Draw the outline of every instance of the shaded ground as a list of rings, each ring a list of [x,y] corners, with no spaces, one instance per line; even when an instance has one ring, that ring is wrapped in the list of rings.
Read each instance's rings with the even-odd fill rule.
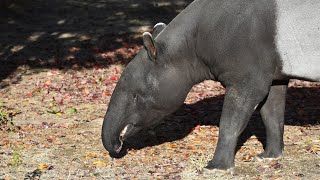
[[[1,75],[0,104],[0,119],[4,125],[0,126],[0,179],[32,179],[36,178],[47,179],[137,179],[211,179],[216,178],[203,173],[202,169],[213,155],[218,135],[218,122],[223,104],[224,88],[217,82],[208,81],[194,86],[187,98],[183,107],[156,127],[151,128],[128,140],[124,145],[130,149],[123,159],[111,159],[103,148],[100,140],[101,123],[112,92],[124,66],[139,49],[139,35],[159,21],[168,22],[186,5],[185,1],[164,1],[125,0],[77,1],[68,0],[44,1],[36,0],[29,3],[22,10],[17,7],[5,12],[1,10],[0,59]],[[239,149],[236,155],[236,176],[225,175],[217,178],[224,179],[320,179],[320,108],[319,104],[320,94],[319,83],[312,83],[301,81],[292,81],[287,97],[285,136],[285,157],[278,161],[261,163],[255,162],[253,157],[262,151],[265,138],[264,128],[259,114],[255,113],[239,142]],[[21,128],[4,123],[3,119],[10,120]]]
[[[105,67],[116,62],[125,63],[126,56],[131,52],[129,48],[134,49],[141,41],[136,38],[160,21],[167,23],[182,9],[187,5],[187,0],[176,0],[172,1],[160,0],[146,1],[148,0],[90,0],[86,1],[82,0],[78,1],[70,0],[58,0],[50,1],[38,0],[28,1],[17,1],[23,4],[19,8],[19,3],[10,9],[0,10],[0,27],[1,31],[0,36],[0,79],[5,78],[13,72],[20,66],[21,71],[25,68],[55,68],[64,69],[84,67],[89,68],[96,66],[101,66]],[[115,52],[116,56],[109,57]]]

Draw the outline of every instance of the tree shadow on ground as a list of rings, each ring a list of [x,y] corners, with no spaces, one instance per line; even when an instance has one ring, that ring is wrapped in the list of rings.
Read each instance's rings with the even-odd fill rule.
[[[140,36],[143,31],[148,31],[155,24],[160,21],[168,23],[185,7],[190,3],[190,0],[175,0],[171,1],[167,0],[102,0],[60,0],[50,1],[40,0],[26,1],[16,0],[8,4],[9,1],[3,1],[8,7],[0,6],[0,27],[1,31],[0,36],[0,81],[12,74],[18,67],[41,68],[57,68],[61,69],[76,68],[91,68],[95,66],[105,67],[114,63],[127,63],[131,57],[126,56],[127,52],[116,52],[116,50],[123,47],[128,48],[132,48],[140,44]],[[106,52],[115,52],[115,57],[105,57],[100,55]]]
[[[204,125],[219,126],[219,119],[221,114],[224,96],[217,96],[211,98],[205,99],[194,104],[184,105],[173,114],[168,117],[160,124],[154,127],[144,131],[131,138],[128,139],[124,147],[128,149],[141,149],[148,146],[152,146],[185,138],[197,125]],[[286,111],[285,118],[285,124],[293,126],[301,126],[318,125],[320,122],[320,108],[318,105],[320,97],[320,88],[289,88],[287,95]],[[238,149],[253,135],[255,135],[265,148],[266,138],[265,128],[259,113],[255,111],[247,127],[242,134],[238,142]],[[119,156],[121,157],[125,155],[125,151]]]

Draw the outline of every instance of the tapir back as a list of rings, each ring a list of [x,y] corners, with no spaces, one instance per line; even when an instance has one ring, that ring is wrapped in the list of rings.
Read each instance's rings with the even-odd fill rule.
[[[316,81],[320,81],[320,0],[276,0],[277,6],[277,26],[276,24],[277,29],[276,42],[277,48],[282,64],[282,72],[283,74],[298,78],[303,78]]]

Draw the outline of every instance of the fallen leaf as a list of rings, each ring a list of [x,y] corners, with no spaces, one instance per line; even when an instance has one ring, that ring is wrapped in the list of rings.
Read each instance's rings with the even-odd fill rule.
[[[50,143],[52,143],[55,139],[55,137],[50,137],[46,139],[48,140],[47,141]]]
[[[62,114],[62,112],[54,110],[47,110],[47,113],[54,114],[61,116]]]
[[[273,175],[269,177],[271,178],[270,179],[272,180],[281,178],[283,176],[277,175]]]
[[[267,168],[263,166],[261,166],[261,165],[257,167],[257,170],[261,173],[262,173],[266,172]]]
[[[119,72],[117,68],[114,68],[114,70],[115,74],[119,74]]]
[[[194,146],[188,146],[187,149],[190,150],[196,150],[196,147]]]
[[[94,153],[87,153],[85,156],[85,158],[96,158],[98,156]]]
[[[0,146],[3,147],[8,146],[10,142],[9,141],[8,139],[3,139],[5,140],[0,141]]]
[[[253,160],[253,156],[248,154],[242,157],[242,161],[247,162],[249,162]]]
[[[103,94],[106,96],[110,96],[111,94],[111,92],[109,91],[107,91]]]
[[[59,139],[55,139],[57,140],[53,141],[53,144],[58,145],[62,145],[62,143]]]
[[[175,144],[171,144],[167,147],[171,149],[176,149],[178,146]]]
[[[93,166],[94,165],[98,167],[104,167],[108,165],[104,162],[100,160],[93,162]]]
[[[184,158],[188,159],[190,156],[191,155],[187,153],[183,155],[183,159]]]
[[[47,169],[49,166],[45,164],[40,164],[37,169],[42,170]]]
[[[86,95],[90,94],[90,92],[87,88],[83,90],[83,93]]]
[[[75,52],[81,50],[79,48],[75,47],[71,47],[69,50],[69,52]]]
[[[47,80],[44,84],[49,86],[51,84],[51,80]]]
[[[319,151],[319,147],[317,146],[313,146],[312,150],[315,151]]]
[[[201,129],[200,125],[196,125],[198,126],[194,127],[194,130],[200,130]]]
[[[304,174],[300,173],[294,175],[297,177],[301,177],[300,178],[304,177]]]
[[[102,67],[96,65],[92,67],[96,70],[98,70]]]
[[[283,165],[276,161],[275,162],[271,162],[273,163],[269,166],[274,169],[279,169],[283,167]]]
[[[128,48],[129,47],[129,43],[126,42],[122,42],[122,46],[125,46],[123,47]]]
[[[111,76],[110,79],[112,81],[116,81],[117,80],[117,76]]]
[[[61,123],[57,126],[59,127],[68,128],[70,125],[70,123],[64,122],[65,123]]]
[[[193,144],[201,144],[202,141],[197,139],[192,139],[194,140],[191,140]]]
[[[77,113],[77,109],[72,107],[70,109],[69,107],[66,111],[67,114],[73,114]]]
[[[93,47],[92,50],[96,53],[101,53],[102,51],[102,50],[96,47]]]
[[[52,76],[53,74],[53,73],[49,71],[48,73],[47,71],[47,76]]]

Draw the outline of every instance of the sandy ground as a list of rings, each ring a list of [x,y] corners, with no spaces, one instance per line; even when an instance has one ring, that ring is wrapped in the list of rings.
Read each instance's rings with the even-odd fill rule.
[[[260,163],[255,161],[253,157],[262,152],[265,138],[264,129],[258,114],[254,115],[247,129],[243,134],[239,143],[239,149],[236,155],[236,176],[226,174],[210,175],[203,173],[203,168],[212,156],[216,145],[218,134],[218,121],[222,106],[224,90],[220,83],[209,81],[196,85],[189,94],[183,107],[160,124],[141,133],[127,142],[130,149],[125,157],[120,159],[111,159],[102,146],[100,136],[102,119],[106,110],[110,95],[100,96],[96,99],[84,99],[85,103],[74,104],[79,101],[76,95],[71,95],[70,101],[59,106],[61,110],[56,113],[47,111],[52,107],[49,100],[58,95],[53,91],[48,93],[44,91],[33,95],[27,95],[37,86],[33,79],[39,78],[44,79],[49,74],[57,73],[57,71],[47,71],[25,76],[19,83],[1,90],[6,92],[2,94],[1,99],[4,108],[7,112],[14,113],[13,122],[20,126],[20,130],[13,128],[0,131],[1,138],[0,142],[1,150],[0,178],[19,179],[26,177],[40,177],[44,179],[137,179],[162,179],[166,178],[175,179],[212,179],[216,177],[223,179],[316,179],[320,176],[320,159],[319,155],[320,141],[320,126],[318,122],[319,112],[316,103],[320,96],[318,84],[299,81],[292,81],[288,96],[285,132],[285,148],[284,157],[277,161]],[[110,69],[91,70],[112,76],[115,67]],[[78,111],[68,114],[65,110],[64,106],[73,107]],[[104,86],[112,92],[115,82]],[[92,89],[99,89],[99,84],[90,84]],[[64,76],[71,72],[58,72]],[[57,82],[66,83],[57,78]],[[55,83],[52,79],[51,83]]]

